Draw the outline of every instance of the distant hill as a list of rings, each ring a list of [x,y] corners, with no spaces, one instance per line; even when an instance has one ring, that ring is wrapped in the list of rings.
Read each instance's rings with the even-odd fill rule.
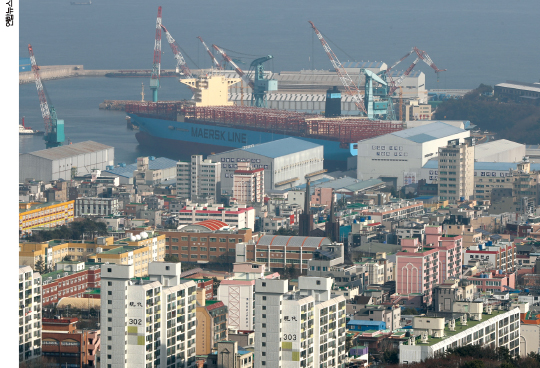
[[[473,124],[477,125],[481,130],[486,130],[497,133],[498,138],[503,138],[526,144],[540,144],[540,107],[514,103],[500,102],[496,96],[489,96],[484,93],[493,91],[492,87],[481,84],[478,88],[468,93],[461,99],[453,99],[445,101],[439,105],[434,115],[434,119],[456,120],[468,120]]]

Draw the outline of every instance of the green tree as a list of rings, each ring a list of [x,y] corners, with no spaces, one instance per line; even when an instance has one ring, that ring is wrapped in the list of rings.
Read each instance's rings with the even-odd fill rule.
[[[177,256],[175,255],[171,255],[167,254],[164,258],[164,261],[167,262],[173,262],[177,263],[180,262]]]
[[[469,361],[465,363],[462,367],[465,368],[484,368],[484,362],[481,360],[476,359],[476,360]]]
[[[298,231],[297,230],[284,228],[282,227],[275,232],[275,235],[293,236],[297,236],[298,235]]]
[[[36,261],[34,268],[35,271],[41,274],[44,274],[47,270],[47,266],[44,261],[42,256],[40,254],[38,261]]]
[[[415,308],[411,308],[409,307],[405,309],[402,312],[403,315],[417,315],[418,313],[416,309]]]

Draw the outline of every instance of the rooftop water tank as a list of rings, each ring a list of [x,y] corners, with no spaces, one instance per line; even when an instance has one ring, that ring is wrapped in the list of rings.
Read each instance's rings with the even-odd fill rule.
[[[529,293],[529,289],[525,289],[523,290],[527,293]]]
[[[368,216],[368,220],[371,220],[371,216]]]
[[[365,222],[365,217],[360,217],[360,222]]]
[[[126,163],[120,163],[119,166],[122,167],[126,167]]]

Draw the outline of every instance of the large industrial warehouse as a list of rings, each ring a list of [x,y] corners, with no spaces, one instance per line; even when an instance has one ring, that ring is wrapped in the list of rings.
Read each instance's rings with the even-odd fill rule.
[[[358,142],[357,165],[357,179],[365,180],[379,177],[384,181],[399,188],[404,185],[416,182],[422,168],[428,160],[438,156],[438,148],[447,145],[449,140],[458,139],[462,142],[464,138],[469,137],[471,132],[441,122],[436,122],[429,124],[368,139]]]
[[[222,163],[221,176],[221,188],[223,194],[232,194],[234,172],[237,168],[237,162],[250,162],[252,169],[264,168],[264,179],[265,190],[282,189],[291,188],[298,185],[306,183],[306,177],[314,178],[323,173],[324,146],[295,138],[286,138],[270,142],[246,147],[208,156],[214,162]]]
[[[66,180],[70,180],[72,176],[88,174],[94,169],[105,170],[107,166],[114,164],[114,147],[109,146],[92,141],[87,141],[68,145],[28,153],[20,154],[19,159],[19,181],[23,182],[27,179],[31,178],[37,180],[48,181],[61,179]]]

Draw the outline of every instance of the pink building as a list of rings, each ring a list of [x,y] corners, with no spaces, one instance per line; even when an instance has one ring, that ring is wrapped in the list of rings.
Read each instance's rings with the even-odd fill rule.
[[[511,288],[514,289],[516,280],[515,277],[515,273],[502,273],[502,271],[497,271],[493,271],[485,272],[480,272],[474,275],[466,278],[469,280],[476,286],[478,290],[483,292],[487,291],[498,292],[496,291],[503,292],[507,291]]]
[[[314,193],[311,197],[311,204],[313,205],[317,204],[321,205],[325,205],[329,207],[333,199],[332,192],[333,188],[315,188],[315,192]]]
[[[264,184],[264,168],[255,169],[251,170],[251,164],[247,162],[238,163],[238,169],[234,171],[233,188],[233,197],[238,203],[243,204],[251,202],[262,202],[265,193]]]
[[[442,234],[442,227],[438,226],[428,226],[425,231],[427,245],[423,246],[419,243],[417,238],[405,238],[401,239],[402,251],[397,253],[396,258],[396,290],[397,294],[402,295],[420,294],[424,295],[424,303],[430,305],[432,301],[432,291],[434,286],[441,283],[450,278],[461,276],[461,262],[462,236],[458,235],[446,235]]]
[[[420,295],[424,295],[424,303],[430,305],[432,301],[432,292],[433,286],[439,282],[439,270],[438,263],[439,249],[432,247],[422,247],[417,238],[405,238],[401,240],[402,251],[397,253],[396,258],[396,291],[398,294],[409,295],[413,294]]]

